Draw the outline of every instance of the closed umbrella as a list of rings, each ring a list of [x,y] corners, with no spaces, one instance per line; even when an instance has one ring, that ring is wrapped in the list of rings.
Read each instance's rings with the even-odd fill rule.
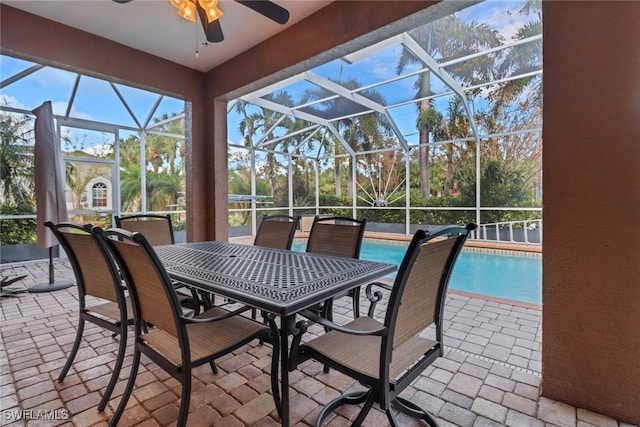
[[[49,248],[49,282],[32,286],[29,290],[33,292],[47,292],[72,287],[72,282],[54,282],[53,247],[59,244],[54,236],[44,224],[48,220],[56,223],[68,221],[68,215],[63,184],[60,156],[59,142],[55,132],[51,101],[47,101],[32,111],[36,116],[35,124],[34,165],[36,205],[37,239],[37,247],[42,248]]]

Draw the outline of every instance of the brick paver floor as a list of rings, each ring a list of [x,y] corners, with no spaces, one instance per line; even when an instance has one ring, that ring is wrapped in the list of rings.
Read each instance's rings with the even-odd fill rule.
[[[446,309],[446,354],[425,371],[403,394],[434,414],[442,426],[630,426],[598,414],[540,396],[541,311],[535,307],[518,306],[450,293]],[[106,426],[122,394],[131,365],[131,351],[127,357],[118,383],[106,411],[99,413],[96,408],[112,372],[117,346],[111,334],[92,324],[87,324],[82,345],[70,372],[61,384],[55,380],[66,359],[74,338],[78,315],[76,287],[47,293],[24,293],[18,298],[0,298],[1,340],[0,359],[0,426]],[[220,372],[215,376],[207,365],[195,369],[188,426],[278,426],[279,422],[270,393],[269,375],[271,346],[254,343],[218,360]],[[120,424],[124,426],[173,426],[177,417],[180,392],[180,384],[144,357],[133,394]],[[310,360],[291,373],[292,426],[312,426],[321,406],[340,393],[360,387],[354,381],[334,371],[323,373],[322,366]],[[25,288],[48,280],[48,261],[2,265],[2,276],[28,275],[16,286]],[[342,407],[329,418],[329,426],[345,426],[356,416],[357,408]],[[73,280],[73,274],[67,262],[55,260],[56,280]],[[373,409],[363,425],[377,427],[387,425],[386,415]],[[336,320],[349,311],[350,300],[346,299],[335,304]],[[426,425],[399,414],[399,422],[405,427]],[[323,333],[321,328],[312,327],[311,334]]]

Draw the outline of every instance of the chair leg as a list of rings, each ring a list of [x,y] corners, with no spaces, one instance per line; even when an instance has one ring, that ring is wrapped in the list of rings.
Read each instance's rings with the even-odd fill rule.
[[[429,426],[434,427],[439,427],[439,425],[432,415],[426,411],[415,404],[405,399],[397,396],[393,403],[397,406],[400,411],[414,418],[421,419],[425,420]],[[389,412],[387,415],[389,416]]]
[[[325,418],[335,409],[345,404],[351,404],[356,405],[372,400],[366,412],[368,412],[372,404],[375,396],[372,388],[361,392],[353,392],[342,395],[332,400],[322,409],[317,418],[315,426],[320,427]],[[356,426],[355,422],[351,425]],[[360,419],[360,424],[363,422]],[[366,418],[366,413],[364,415]]]
[[[130,373],[129,378],[120,402],[109,424],[109,427],[113,427],[117,426],[120,419],[126,407],[129,398],[131,394],[134,387],[137,374],[139,367],[140,360],[141,356],[141,353],[137,346],[134,349],[133,360]]]
[[[79,320],[76,336],[73,346],[65,364],[57,379],[58,382],[62,382],[66,376],[74,360],[79,348],[83,334],[85,324],[85,320],[80,316]]]
[[[191,385],[192,381],[191,372],[190,362],[186,362],[183,374],[181,400],[179,412],[177,422],[177,427],[182,427],[186,426],[187,419],[189,411],[190,400],[191,392]]]
[[[124,360],[126,351],[127,339],[127,326],[126,322],[121,322],[120,341],[119,349],[117,354],[112,376],[106,388],[102,399],[98,406],[98,411],[103,412],[109,400],[117,382]]]
[[[215,361],[212,360],[209,364],[211,368],[213,374],[216,375],[220,372],[219,371],[215,362]]]
[[[352,303],[353,307],[354,319],[356,319],[361,316],[360,315],[360,287],[356,287],[351,291]]]
[[[365,401],[361,410],[352,424],[352,427],[360,427],[370,410],[375,400],[375,394],[373,389],[370,389],[368,395],[366,401]]]

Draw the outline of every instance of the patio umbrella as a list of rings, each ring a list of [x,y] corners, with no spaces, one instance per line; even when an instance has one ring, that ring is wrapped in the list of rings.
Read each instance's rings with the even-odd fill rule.
[[[29,290],[33,292],[47,292],[67,288],[74,285],[70,282],[54,282],[53,247],[59,244],[50,230],[44,224],[47,220],[55,223],[68,221],[68,215],[64,191],[60,158],[59,142],[55,133],[51,101],[47,101],[32,111],[36,116],[35,124],[34,165],[36,205],[37,239],[37,247],[42,248],[49,248],[49,282],[32,286]]]

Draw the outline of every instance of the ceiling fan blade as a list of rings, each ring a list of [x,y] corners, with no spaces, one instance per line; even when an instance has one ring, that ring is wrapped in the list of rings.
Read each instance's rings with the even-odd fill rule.
[[[133,0],[113,0],[114,2],[122,4],[127,3]]]
[[[207,41],[213,43],[218,43],[224,41],[224,36],[219,20],[214,21],[209,23],[207,18],[206,11],[196,1],[196,6],[206,37]]]
[[[288,10],[270,1],[264,0],[235,0],[239,3],[249,8],[280,24],[286,24],[289,19],[289,14]]]

